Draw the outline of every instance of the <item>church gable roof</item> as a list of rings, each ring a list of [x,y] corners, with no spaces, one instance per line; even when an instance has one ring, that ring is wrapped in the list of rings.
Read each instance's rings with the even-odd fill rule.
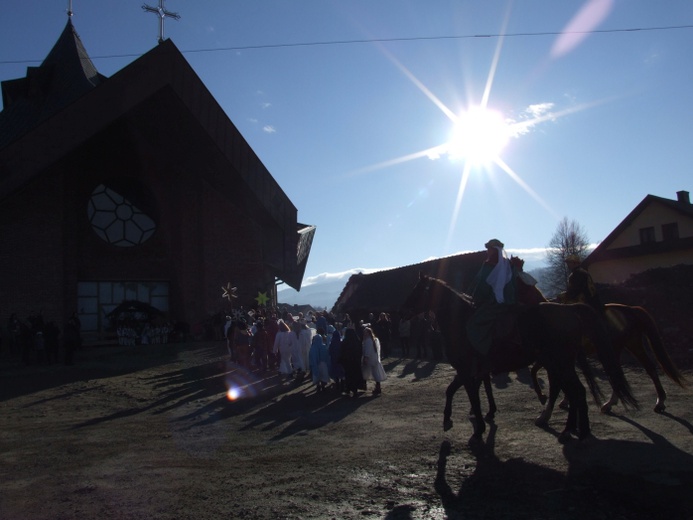
[[[76,100],[107,79],[98,72],[88,55],[70,19],[52,49],[39,67],[28,67],[26,77],[2,82],[3,110],[0,114],[0,148],[14,140]]]
[[[0,146],[0,199],[7,197],[88,140],[122,119],[136,121],[149,146],[155,147],[182,171],[194,171],[255,219],[266,230],[265,260],[281,280],[299,290],[315,228],[297,224],[297,210],[171,40],[166,40],[109,78],[102,77],[89,64],[74,68],[79,60],[60,68],[66,73],[59,78],[50,78],[53,86],[62,85],[66,91],[62,102],[53,105],[56,109],[52,116],[36,119]],[[66,54],[68,61],[80,54],[80,43],[69,22],[59,41],[39,69],[45,74]],[[7,86],[8,97],[16,96],[27,86],[11,82]],[[1,114],[22,106],[21,95]]]

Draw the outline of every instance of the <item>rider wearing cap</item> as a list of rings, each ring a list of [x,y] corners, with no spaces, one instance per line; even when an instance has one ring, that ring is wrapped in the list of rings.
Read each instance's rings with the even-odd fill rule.
[[[584,303],[589,305],[600,313],[604,313],[604,308],[597,292],[596,287],[591,276],[586,269],[582,268],[579,256],[575,254],[570,254],[564,259],[570,273],[568,277],[566,291],[558,295],[558,301],[562,303]]]

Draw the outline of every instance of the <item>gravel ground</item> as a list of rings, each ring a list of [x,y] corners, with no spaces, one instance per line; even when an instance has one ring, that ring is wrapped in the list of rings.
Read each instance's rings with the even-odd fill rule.
[[[298,385],[271,372],[246,371],[229,363],[219,342],[134,347],[94,346],[78,352],[75,366],[25,367],[6,362],[0,365],[0,483],[0,518],[4,520],[59,519],[192,519],[241,518],[250,519],[374,518],[395,519],[586,519],[693,519],[693,409],[690,389],[682,389],[665,379],[669,400],[665,414],[654,414],[654,388],[640,368],[626,367],[626,375],[643,407],[628,411],[617,405],[612,415],[602,415],[592,402],[589,411],[595,438],[586,442],[556,440],[565,420],[565,412],[556,411],[548,429],[536,428],[534,420],[541,410],[525,371],[494,379],[495,393],[500,410],[481,443],[468,443],[472,431],[464,391],[457,395],[454,411],[455,428],[445,433],[441,427],[445,388],[454,374],[445,362],[391,358],[383,361],[389,375],[381,396],[344,397],[334,391],[318,392],[308,382]],[[242,396],[232,401],[226,396],[229,387],[240,387]]]

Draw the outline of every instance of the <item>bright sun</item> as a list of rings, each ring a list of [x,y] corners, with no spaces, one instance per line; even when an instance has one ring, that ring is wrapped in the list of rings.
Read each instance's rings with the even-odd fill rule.
[[[448,144],[448,153],[452,158],[467,160],[474,164],[488,164],[497,159],[508,142],[510,135],[510,129],[500,112],[480,107],[471,107],[470,109],[460,114],[457,119]]]

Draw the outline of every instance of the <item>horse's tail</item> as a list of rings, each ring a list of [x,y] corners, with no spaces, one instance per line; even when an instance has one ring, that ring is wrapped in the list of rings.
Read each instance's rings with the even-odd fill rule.
[[[583,304],[573,304],[577,309],[583,323],[586,325],[592,341],[596,349],[597,355],[609,380],[615,395],[623,402],[626,407],[630,405],[639,410],[639,403],[632,393],[630,386],[625,377],[619,360],[612,345],[611,340],[606,328],[605,320],[601,319],[595,310],[587,305]]]
[[[604,398],[604,395],[597,383],[591,366],[588,361],[587,356],[583,348],[578,350],[577,359],[577,363],[588,385],[590,392],[598,406],[601,406]]]
[[[665,373],[670,379],[683,388],[687,385],[686,379],[676,366],[665,348],[657,326],[651,314],[645,309],[641,307],[630,307],[631,311],[638,323],[642,328],[643,334],[647,340],[656,359]]]

